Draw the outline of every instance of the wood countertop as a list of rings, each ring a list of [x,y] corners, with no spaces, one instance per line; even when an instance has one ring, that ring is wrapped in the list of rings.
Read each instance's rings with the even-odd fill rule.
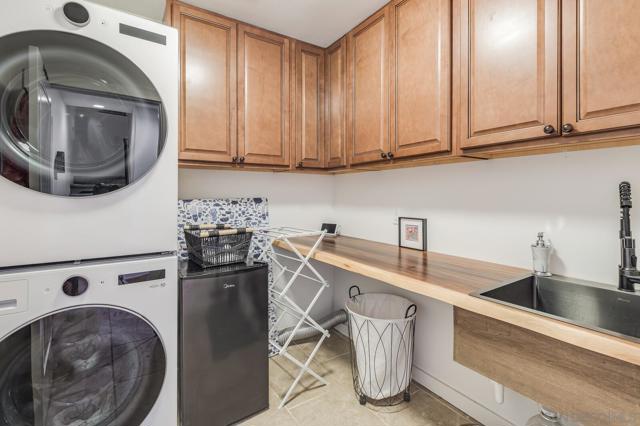
[[[471,293],[520,278],[531,272],[524,269],[432,252],[423,252],[357,238],[340,236],[324,240],[312,258],[318,261],[380,281],[396,287],[438,300],[469,311],[515,325],[573,345],[640,366],[640,344],[609,335],[471,296]],[[306,255],[314,241],[304,238],[292,240],[297,250]],[[278,242],[277,247],[287,250],[286,243]]]

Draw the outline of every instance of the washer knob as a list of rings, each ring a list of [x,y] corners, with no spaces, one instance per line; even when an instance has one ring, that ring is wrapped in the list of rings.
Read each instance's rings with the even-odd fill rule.
[[[83,294],[87,291],[89,284],[85,278],[77,276],[75,276],[66,280],[63,284],[62,289],[64,293],[68,296],[73,297],[79,296]]]
[[[63,7],[63,11],[64,15],[68,21],[74,25],[79,27],[83,27],[88,24],[90,19],[90,15],[87,9],[82,5],[76,2],[67,2]]]

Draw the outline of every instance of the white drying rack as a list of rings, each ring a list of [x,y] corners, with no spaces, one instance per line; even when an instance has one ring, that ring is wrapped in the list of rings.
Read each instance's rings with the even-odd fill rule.
[[[325,235],[327,231],[313,231],[289,227],[260,228],[255,233],[260,237],[255,240],[261,247],[260,261],[271,261],[273,266],[277,266],[278,272],[274,270],[273,287],[273,301],[280,310],[277,320],[272,327],[277,331],[275,335],[279,335],[279,327],[283,318],[287,315],[295,319],[295,325],[286,341],[281,346],[277,339],[270,339],[270,344],[282,355],[298,366],[300,370],[281,402],[279,409],[284,406],[305,373],[309,374],[326,386],[327,381],[310,368],[311,363],[325,339],[329,337],[329,332],[318,324],[310,315],[311,311],[323,292],[329,285],[322,275],[314,268],[310,261]],[[304,325],[312,327],[318,331],[321,337],[305,361],[298,360],[288,350],[298,330]],[[300,282],[299,277],[317,285],[317,291],[309,304],[304,308],[294,301],[288,294],[295,284]],[[292,241],[303,237],[314,238],[315,242],[305,256],[300,252]],[[277,242],[283,243],[293,256],[276,251],[273,245]],[[280,259],[287,259],[300,264],[293,270],[285,265]],[[306,269],[310,270],[310,275],[302,272]]]

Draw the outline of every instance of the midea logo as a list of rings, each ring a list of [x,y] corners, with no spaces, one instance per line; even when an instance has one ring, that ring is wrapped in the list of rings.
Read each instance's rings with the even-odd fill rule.
[[[224,289],[235,288],[236,286],[236,284],[232,284],[226,283],[224,285]]]

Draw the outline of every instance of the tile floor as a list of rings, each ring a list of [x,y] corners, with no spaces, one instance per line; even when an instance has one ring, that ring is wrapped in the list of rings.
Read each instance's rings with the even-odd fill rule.
[[[282,409],[277,409],[297,371],[296,365],[281,356],[270,359],[270,409],[246,421],[242,426],[331,426],[336,425],[361,426],[446,426],[479,425],[478,423],[424,388],[414,385],[411,402],[392,407],[375,407],[368,404],[364,407],[359,404],[353,391],[349,352],[349,342],[346,338],[334,331],[331,338],[324,343],[313,362],[314,371],[326,378],[330,384],[326,387],[309,375],[304,376],[289,403]],[[296,345],[290,351],[299,355],[308,354],[313,348],[315,341]]]

